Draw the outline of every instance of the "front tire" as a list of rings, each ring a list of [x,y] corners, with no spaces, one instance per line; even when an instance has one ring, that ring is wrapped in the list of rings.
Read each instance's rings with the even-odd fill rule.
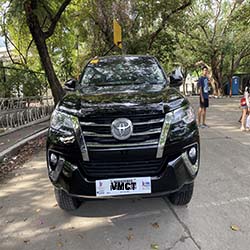
[[[180,190],[169,195],[169,199],[172,204],[177,205],[184,205],[188,204],[191,200],[193,192],[194,184],[195,183],[191,183],[189,184],[185,184]]]
[[[60,189],[56,189],[56,188],[54,189],[55,197],[59,207],[64,210],[68,211],[72,211],[77,209],[81,204],[81,203],[77,198],[70,196],[64,191]]]

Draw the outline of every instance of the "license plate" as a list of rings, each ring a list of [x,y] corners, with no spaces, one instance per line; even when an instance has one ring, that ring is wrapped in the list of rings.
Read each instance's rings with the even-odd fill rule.
[[[151,178],[149,177],[140,177],[136,178],[122,178],[112,179],[98,180],[94,183],[96,183],[96,196],[114,196],[121,195],[140,194],[144,194],[151,193]]]

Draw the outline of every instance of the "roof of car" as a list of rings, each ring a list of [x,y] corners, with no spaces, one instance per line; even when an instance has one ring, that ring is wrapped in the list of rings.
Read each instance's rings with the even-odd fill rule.
[[[119,58],[127,58],[132,57],[147,58],[154,58],[154,56],[148,55],[113,55],[109,56],[101,56],[99,57],[97,56],[91,59],[100,59],[98,60],[102,59],[106,59]]]

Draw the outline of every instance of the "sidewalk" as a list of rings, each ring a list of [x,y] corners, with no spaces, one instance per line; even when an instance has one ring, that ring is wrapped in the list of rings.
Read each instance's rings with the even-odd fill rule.
[[[24,127],[26,128],[21,128],[12,132],[5,134],[1,135],[0,133],[0,155],[1,157],[1,153],[5,152],[12,148],[18,147],[19,144],[21,148],[22,142],[26,143],[25,142],[25,139],[40,132],[44,130],[48,127],[49,123],[49,120],[47,120],[40,123],[37,123],[30,126]]]
[[[242,112],[240,105],[240,97],[236,98],[220,98],[218,99],[214,98],[209,100],[209,107],[207,110],[207,116],[206,121],[210,128],[204,129],[200,129],[200,133],[204,138],[209,139],[220,138],[224,138],[237,141],[239,143],[249,147],[250,143],[250,132],[244,132],[240,131],[241,123],[238,122]],[[192,98],[188,98],[195,110],[196,115],[197,115],[199,104],[199,97]]]

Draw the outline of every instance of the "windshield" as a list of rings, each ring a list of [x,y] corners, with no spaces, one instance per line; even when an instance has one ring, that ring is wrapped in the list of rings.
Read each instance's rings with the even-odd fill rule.
[[[160,84],[165,83],[165,78],[163,73],[161,69],[155,59],[151,57],[136,57],[130,56],[128,57],[111,57],[96,59],[91,60],[85,69],[82,76],[80,83],[83,87],[85,84],[90,85],[113,85],[136,84],[141,84],[145,83],[156,84]]]

